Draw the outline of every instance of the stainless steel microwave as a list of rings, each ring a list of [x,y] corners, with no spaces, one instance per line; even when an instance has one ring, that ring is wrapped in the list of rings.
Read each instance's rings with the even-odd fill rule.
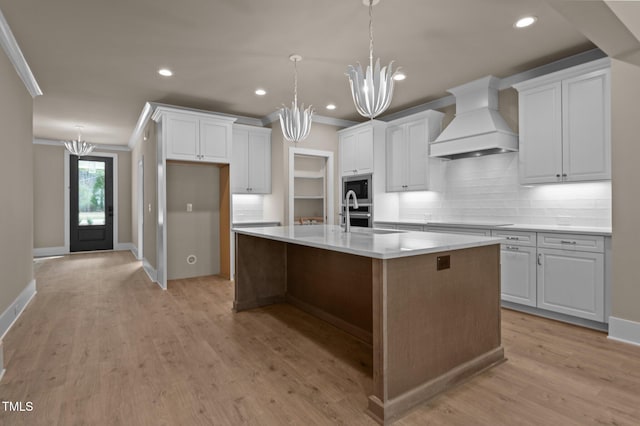
[[[343,189],[342,196],[345,197],[348,191],[352,190],[355,192],[358,203],[367,204],[371,204],[373,198],[371,181],[372,179],[372,174],[364,175],[343,177],[342,181],[343,185]]]

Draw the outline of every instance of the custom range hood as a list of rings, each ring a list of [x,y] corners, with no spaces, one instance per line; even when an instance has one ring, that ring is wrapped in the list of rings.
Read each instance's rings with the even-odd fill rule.
[[[508,152],[518,150],[518,135],[513,132],[509,126],[498,112],[498,92],[497,85],[499,81],[496,77],[488,76],[448,90],[456,99],[456,116],[435,141],[430,144],[430,156],[444,158],[453,159]]]

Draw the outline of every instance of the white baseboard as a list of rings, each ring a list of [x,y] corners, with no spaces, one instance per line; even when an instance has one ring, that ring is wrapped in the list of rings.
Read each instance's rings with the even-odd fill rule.
[[[143,268],[146,273],[151,280],[153,282],[157,283],[157,273],[155,269],[149,263],[146,259],[142,259],[143,263]]]
[[[33,248],[33,256],[36,257],[60,256],[67,254],[67,251],[64,246],[58,247],[53,247]]]
[[[613,340],[635,345],[640,346],[640,322],[636,322],[611,316],[609,319],[609,333],[608,338]]]
[[[132,251],[134,247],[132,243],[117,243],[114,247],[114,251]]]
[[[137,247],[132,244],[130,249],[132,253],[136,259],[141,260],[139,257]]]
[[[27,305],[36,293],[36,280],[32,279],[13,302],[5,310],[0,317],[0,340],[2,340],[7,332],[19,317],[22,313]]]

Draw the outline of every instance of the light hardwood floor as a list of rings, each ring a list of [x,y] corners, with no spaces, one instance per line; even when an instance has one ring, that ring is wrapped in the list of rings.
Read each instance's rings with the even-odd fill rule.
[[[375,425],[364,412],[372,383],[371,348],[330,326],[288,305],[277,305],[236,314],[232,313],[232,283],[215,277],[173,281],[165,293],[150,281],[129,252],[84,254],[39,261],[36,270],[38,294],[4,339],[6,373],[0,384],[0,401],[33,401],[33,412],[7,414],[0,405],[0,425],[210,425],[254,424],[259,425]],[[607,340],[605,334],[503,309],[503,341],[508,361],[407,414],[397,425],[582,425],[589,424],[640,425],[640,348]]]

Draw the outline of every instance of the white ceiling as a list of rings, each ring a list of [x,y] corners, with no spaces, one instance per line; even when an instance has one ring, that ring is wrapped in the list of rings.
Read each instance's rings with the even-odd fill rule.
[[[292,99],[293,67],[287,56],[296,52],[305,58],[299,65],[299,100],[314,105],[317,114],[360,121],[351,101],[345,72],[347,65],[368,61],[368,12],[361,0],[113,0],[0,0],[0,7],[44,93],[34,103],[34,137],[64,140],[75,136],[75,125],[84,125],[84,138],[94,143],[126,145],[146,100],[263,118]],[[393,59],[405,71],[408,79],[397,84],[390,113],[444,96],[446,89],[489,74],[503,77],[595,47],[543,0],[382,0],[374,9],[375,54],[385,63]],[[523,30],[513,29],[514,20],[529,13],[539,16],[536,25]],[[176,75],[163,79],[155,72],[162,66],[171,68]],[[267,89],[267,96],[257,97],[253,92],[258,86]],[[332,101],[339,107],[333,112],[323,108]]]

